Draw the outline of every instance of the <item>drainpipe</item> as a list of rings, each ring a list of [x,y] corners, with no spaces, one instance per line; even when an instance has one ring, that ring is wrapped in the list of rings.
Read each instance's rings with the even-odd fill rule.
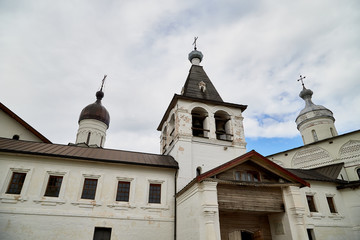
[[[177,230],[177,203],[176,199],[177,187],[177,181],[178,169],[176,169],[175,176],[174,187],[175,189],[174,194],[175,192],[174,197],[174,240],[178,239],[177,238],[177,232],[176,234]]]

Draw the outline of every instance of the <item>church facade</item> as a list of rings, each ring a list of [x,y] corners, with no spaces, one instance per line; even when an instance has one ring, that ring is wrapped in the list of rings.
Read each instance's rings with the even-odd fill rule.
[[[339,136],[334,125],[335,118],[330,110],[313,103],[311,99],[313,92],[304,86],[300,94],[306,105],[295,120],[304,142],[303,146],[265,157],[254,151],[247,152],[244,132],[243,115],[247,105],[224,102],[200,64],[203,56],[196,48],[189,55],[191,66],[181,94],[175,94],[164,114],[157,129],[161,133],[160,154],[153,154],[105,149],[106,131],[110,125],[110,115],[102,103],[104,95],[102,88],[96,94],[96,101],[82,109],[79,119],[79,126],[75,143],[66,145],[52,143],[1,103],[0,155],[0,239],[157,239],[212,239],[247,240],[360,239],[360,180],[360,130]]]

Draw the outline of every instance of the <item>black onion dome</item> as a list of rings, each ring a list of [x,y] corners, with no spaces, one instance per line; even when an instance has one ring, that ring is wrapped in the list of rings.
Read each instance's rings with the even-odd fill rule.
[[[86,119],[95,119],[100,121],[106,124],[108,129],[110,121],[110,117],[108,112],[104,106],[102,105],[101,101],[104,96],[104,94],[102,91],[98,91],[96,94],[97,99],[95,103],[90,104],[84,108],[81,112],[78,123],[79,121]]]

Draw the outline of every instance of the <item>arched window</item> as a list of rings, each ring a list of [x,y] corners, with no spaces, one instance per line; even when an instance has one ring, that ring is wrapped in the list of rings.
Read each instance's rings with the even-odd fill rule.
[[[315,130],[310,131],[312,132],[313,137],[314,141],[318,141],[318,138]]]
[[[198,108],[194,108],[191,113],[192,115],[192,130],[193,136],[200,137],[208,137],[208,133],[209,133],[207,117],[208,117],[208,113],[202,108],[196,107]]]
[[[215,134],[216,132],[216,138],[220,140],[226,140],[230,141],[232,140],[231,127],[230,115],[223,111],[217,111],[214,116],[215,118],[216,129]]]
[[[359,168],[355,171],[357,171],[357,175],[358,175],[360,181],[360,168]]]
[[[13,135],[12,139],[17,140],[19,140],[20,136],[16,134],[17,135]]]
[[[172,137],[173,137],[175,130],[175,116],[173,113],[172,115],[169,122],[169,128],[170,134],[168,134]]]
[[[202,168],[201,167],[197,167],[196,172],[197,177],[198,176],[201,175],[202,171]]]
[[[165,126],[162,132],[161,137],[161,142],[163,154],[166,150],[167,142],[167,126]]]

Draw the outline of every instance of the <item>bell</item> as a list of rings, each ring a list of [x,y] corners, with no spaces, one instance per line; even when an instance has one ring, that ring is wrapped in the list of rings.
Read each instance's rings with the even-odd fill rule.
[[[225,125],[224,122],[220,121],[217,121],[216,124],[216,132],[225,134],[226,132],[224,126]]]
[[[193,127],[198,128],[202,128],[202,125],[200,119],[196,118],[194,118],[193,121]]]

